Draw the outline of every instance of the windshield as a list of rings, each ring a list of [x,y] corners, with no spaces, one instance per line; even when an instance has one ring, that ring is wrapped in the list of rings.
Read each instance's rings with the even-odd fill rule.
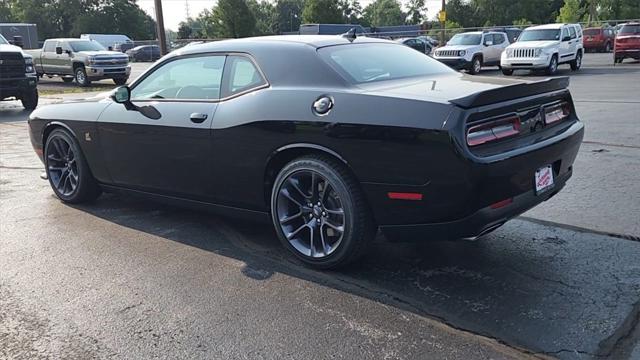
[[[640,33],[640,24],[636,24],[632,25],[624,25],[621,29],[619,33],[621,35],[639,35]]]
[[[74,52],[87,51],[101,51],[106,49],[103,46],[98,43],[94,41],[84,41],[81,40],[77,41],[70,41],[69,44],[72,49]]]
[[[538,30],[527,30],[523,31],[518,39],[518,42],[527,41],[541,41],[556,40],[556,41],[560,40],[560,29],[540,29]]]
[[[447,43],[447,45],[479,45],[481,41],[481,35],[479,34],[457,34],[451,38]]]
[[[362,44],[340,45],[325,47],[318,50],[319,55],[339,73],[344,77],[354,83],[366,83],[371,82],[423,76],[453,72],[449,67],[407,46],[383,43],[378,44]]]
[[[0,44],[8,44],[8,42],[1,34],[0,37]]]

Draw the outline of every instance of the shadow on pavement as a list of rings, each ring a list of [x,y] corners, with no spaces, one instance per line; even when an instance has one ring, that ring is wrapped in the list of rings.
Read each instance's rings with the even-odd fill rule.
[[[391,244],[378,237],[363,260],[341,271],[319,272],[306,268],[283,249],[270,225],[248,223],[146,201],[140,201],[120,195],[105,194],[93,205],[78,208],[110,222],[245,262],[242,274],[256,280],[267,280],[275,273],[282,273],[444,321],[452,326],[495,338],[508,344],[563,358],[577,358],[611,354],[625,337],[630,317],[637,316],[640,296],[640,244],[593,234],[581,233],[520,220],[514,220],[479,242],[426,242],[417,244]]]

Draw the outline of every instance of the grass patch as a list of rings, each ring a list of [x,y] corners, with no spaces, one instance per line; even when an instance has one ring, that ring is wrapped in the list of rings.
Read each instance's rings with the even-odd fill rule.
[[[70,87],[66,88],[48,89],[39,89],[38,91],[41,96],[51,95],[66,94],[74,93],[97,92],[101,92],[108,91],[113,89],[113,87],[100,86],[102,87]]]

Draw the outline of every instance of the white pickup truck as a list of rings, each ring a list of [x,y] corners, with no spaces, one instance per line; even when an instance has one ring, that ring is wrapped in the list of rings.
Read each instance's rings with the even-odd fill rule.
[[[118,85],[124,85],[128,80],[131,70],[128,56],[119,52],[105,50],[103,46],[94,41],[83,39],[49,39],[45,41],[42,49],[27,51],[33,58],[35,69],[39,77],[59,75],[66,82],[76,81],[81,86],[89,86],[92,80],[111,79]]]

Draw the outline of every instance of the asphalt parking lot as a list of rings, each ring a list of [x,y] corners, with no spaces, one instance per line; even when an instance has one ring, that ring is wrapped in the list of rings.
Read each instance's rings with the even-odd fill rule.
[[[379,237],[363,261],[339,272],[318,272],[307,269],[282,250],[271,227],[247,223],[117,195],[104,195],[94,205],[70,206],[57,201],[47,183],[38,177],[44,168],[31,149],[24,119],[29,115],[12,103],[0,103],[0,358],[232,358],[299,359],[314,358],[375,359],[487,359],[557,357],[564,359],[640,359],[640,95],[640,64],[631,62],[613,67],[610,54],[586,54],[584,68],[575,74],[562,65],[559,75],[571,75],[571,88],[578,114],[586,126],[585,139],[567,187],[556,196],[477,242],[427,242],[416,244],[389,244]],[[503,76],[495,69],[486,69],[484,76]],[[60,97],[49,96],[43,103],[59,101]],[[515,73],[531,80],[537,76]]]

